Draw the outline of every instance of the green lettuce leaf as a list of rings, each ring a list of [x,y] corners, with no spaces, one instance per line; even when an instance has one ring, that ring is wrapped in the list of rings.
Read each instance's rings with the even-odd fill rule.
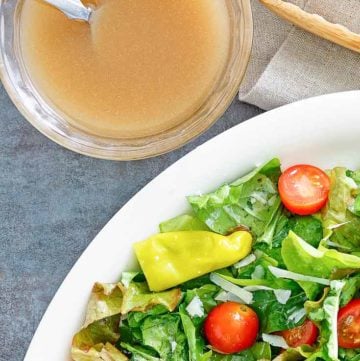
[[[181,325],[181,320],[179,314],[166,314],[159,316],[150,316],[146,318],[141,326],[143,344],[150,347],[157,351],[162,361],[182,361],[187,359],[187,341],[184,332],[180,329]]]
[[[95,361],[102,360],[100,354],[108,352],[109,347],[105,347],[106,344],[114,344],[118,340],[120,336],[119,332],[120,314],[97,320],[81,330],[74,336],[72,344],[71,354],[74,361]]]
[[[156,351],[150,348],[140,345],[132,345],[125,342],[121,342],[120,345],[122,349],[127,350],[127,351],[132,353],[132,356],[131,361],[161,361],[161,360],[157,355]]]
[[[295,216],[289,219],[289,228],[296,234],[301,238],[311,245],[316,248],[318,247],[323,237],[323,231],[322,224],[321,220],[313,216]]]
[[[302,346],[297,348],[290,348],[279,354],[273,361],[300,361],[305,359],[308,360],[313,358],[311,357],[315,354],[315,350],[312,347],[305,345]]]
[[[272,220],[275,215],[281,203],[277,190],[277,180],[280,174],[280,163],[278,159],[274,159],[231,184],[226,184],[222,186],[214,192],[205,195],[188,197],[188,200],[196,216],[212,230],[218,233],[225,234],[240,226],[250,229],[254,236],[260,240],[264,234],[267,227],[271,226]],[[266,235],[266,240],[270,236]]]
[[[181,318],[182,324],[186,337],[188,345],[189,353],[188,357],[189,361],[203,361],[204,355],[204,351],[205,343],[203,337],[201,337],[201,325],[196,325],[186,311],[184,305],[180,305],[179,311]]]
[[[120,351],[115,347],[109,343],[107,343],[104,345],[102,344],[96,345],[87,350],[82,350],[79,348],[73,347],[72,352],[72,359],[75,361],[125,361],[129,359]]]
[[[116,284],[109,284],[95,283],[88,304],[86,313],[86,317],[84,327],[95,321],[111,316],[115,315],[120,313],[123,299],[123,288],[120,283]]]
[[[121,314],[126,314],[131,311],[145,311],[154,306],[160,304],[166,307],[169,311],[173,311],[178,304],[182,296],[181,292],[178,288],[167,291],[157,293],[153,292],[150,292],[146,282],[137,283],[132,281],[124,294],[123,301],[121,309]]]
[[[263,243],[255,243],[254,248],[264,252],[276,260],[281,267],[285,267],[281,254],[282,241],[287,237],[290,230],[291,230],[303,239],[308,243],[315,247],[318,246],[323,238],[323,232],[322,223],[320,219],[314,216],[303,216],[291,215],[282,207],[280,207],[270,226],[266,229],[263,237],[262,238]]]
[[[119,325],[121,316],[120,313],[123,297],[123,288],[121,284],[104,284],[96,283],[93,288],[88,305],[85,322],[83,327],[73,338],[71,353],[73,361],[120,361],[128,359],[112,345],[119,339]]]
[[[225,355],[213,352],[209,360],[212,361],[271,361],[271,348],[269,344],[264,342],[256,342],[252,347],[237,354],[231,355]]]
[[[304,320],[304,316],[299,319],[295,316],[303,310],[305,301],[307,300],[306,296],[304,292],[296,293],[292,294],[285,304],[279,303],[273,291],[257,291],[253,293],[254,298],[251,307],[255,310],[259,317],[262,332],[267,333],[271,333],[296,327],[302,324]]]
[[[203,230],[208,231],[209,229],[205,223],[204,223],[194,216],[185,214],[171,219],[161,223],[159,227],[161,233],[179,231],[186,231]]]
[[[282,247],[282,256],[288,270],[294,272],[310,276],[329,279],[343,278],[347,275],[360,270],[360,258],[355,256],[324,248],[318,249],[314,248],[291,231],[288,236],[283,242]],[[310,282],[299,282],[310,300],[314,300],[320,293],[322,288],[320,285]]]
[[[341,349],[340,347],[339,352],[339,359],[342,361],[360,361],[360,349]]]
[[[220,288],[212,284],[205,284],[198,288],[188,289],[185,294],[184,300],[179,309],[183,329],[185,333],[188,346],[188,359],[191,361],[205,361],[210,359],[211,352],[206,351],[205,345],[205,341],[202,335],[202,331],[203,323],[208,312],[217,305],[216,301],[214,299]],[[201,302],[203,310],[203,315],[189,315],[187,307],[195,298],[198,298],[198,302]]]
[[[342,291],[341,296],[340,303],[342,307],[346,305],[354,298],[360,298],[360,293],[359,295],[360,287],[360,274],[355,275],[355,276],[344,279],[345,285]]]
[[[353,178],[348,176],[349,172],[347,172],[345,168],[335,168],[329,173],[331,181],[331,188],[328,203],[323,212],[323,221],[324,229],[327,230],[331,229],[330,241],[344,251],[360,251],[360,219],[359,215],[356,215],[355,203],[359,192],[359,185],[355,182]]]
[[[145,319],[150,316],[154,316],[161,315],[165,314],[169,312],[165,306],[161,305],[157,305],[152,308],[144,312],[130,312],[127,316],[127,318],[122,320],[120,327],[121,342],[124,342],[130,344],[141,343],[143,342],[142,338],[142,334],[141,327]]]
[[[330,285],[330,290],[319,305],[322,306],[316,309],[313,302],[312,309],[308,315],[310,319],[314,321],[319,326],[320,334],[320,350],[307,359],[316,360],[317,357],[326,361],[339,361],[338,335],[337,334],[337,317],[340,305],[340,296],[346,282],[334,280]]]
[[[210,312],[211,309],[217,305],[217,302],[215,301],[215,297],[217,293],[218,293],[220,289],[219,287],[212,284],[206,284],[202,286],[201,287],[189,290],[186,292],[184,300],[184,304],[187,305],[196,297],[198,297],[201,302],[202,303],[204,308],[204,312],[206,313]]]

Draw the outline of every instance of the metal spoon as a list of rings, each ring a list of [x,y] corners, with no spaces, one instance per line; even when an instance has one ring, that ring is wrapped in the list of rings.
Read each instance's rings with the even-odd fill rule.
[[[68,18],[76,20],[80,20],[84,21],[89,22],[90,17],[92,12],[91,8],[87,7],[79,0],[43,0],[46,2],[54,6],[64,13]]]

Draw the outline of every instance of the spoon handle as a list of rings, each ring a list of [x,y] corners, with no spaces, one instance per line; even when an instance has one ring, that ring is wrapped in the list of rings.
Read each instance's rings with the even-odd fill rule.
[[[46,2],[54,6],[60,10],[68,17],[71,19],[83,20],[88,22],[92,11],[91,8],[89,8],[83,5],[83,3],[79,0],[43,0]]]

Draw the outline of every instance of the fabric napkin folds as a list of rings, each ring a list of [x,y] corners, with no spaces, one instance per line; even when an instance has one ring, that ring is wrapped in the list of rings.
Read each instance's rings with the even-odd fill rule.
[[[308,97],[329,93],[341,91],[360,89],[360,54],[352,51],[308,33],[296,27],[276,16],[256,0],[251,0],[254,20],[254,38],[252,54],[246,76],[241,86],[239,94],[240,100],[267,110]],[[360,33],[360,0],[288,0],[310,13],[319,14],[331,22],[342,24],[354,32]]]

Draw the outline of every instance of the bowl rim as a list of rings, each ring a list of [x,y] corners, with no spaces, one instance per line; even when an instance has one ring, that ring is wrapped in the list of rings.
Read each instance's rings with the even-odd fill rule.
[[[215,106],[210,115],[197,124],[196,129],[192,130],[188,128],[183,129],[174,136],[169,136],[159,141],[153,141],[141,146],[133,145],[122,147],[124,149],[97,146],[90,142],[81,143],[61,132],[51,127],[49,127],[47,123],[42,121],[39,116],[35,117],[24,103],[21,98],[11,80],[5,64],[6,60],[1,47],[0,48],[0,80],[13,103],[25,119],[40,132],[48,138],[66,149],[88,156],[102,159],[123,161],[143,159],[158,156],[179,148],[199,136],[213,125],[225,112],[235,97],[249,65],[252,50],[253,36],[253,19],[250,0],[235,0],[241,9],[241,18],[243,33],[242,40],[243,56],[241,65],[239,64],[236,75],[236,81],[232,82],[232,86],[221,91],[223,97]],[[2,6],[6,0],[0,0],[0,19],[2,15]],[[0,39],[3,35],[3,30],[0,26]],[[144,137],[144,139],[149,139],[152,137]]]

